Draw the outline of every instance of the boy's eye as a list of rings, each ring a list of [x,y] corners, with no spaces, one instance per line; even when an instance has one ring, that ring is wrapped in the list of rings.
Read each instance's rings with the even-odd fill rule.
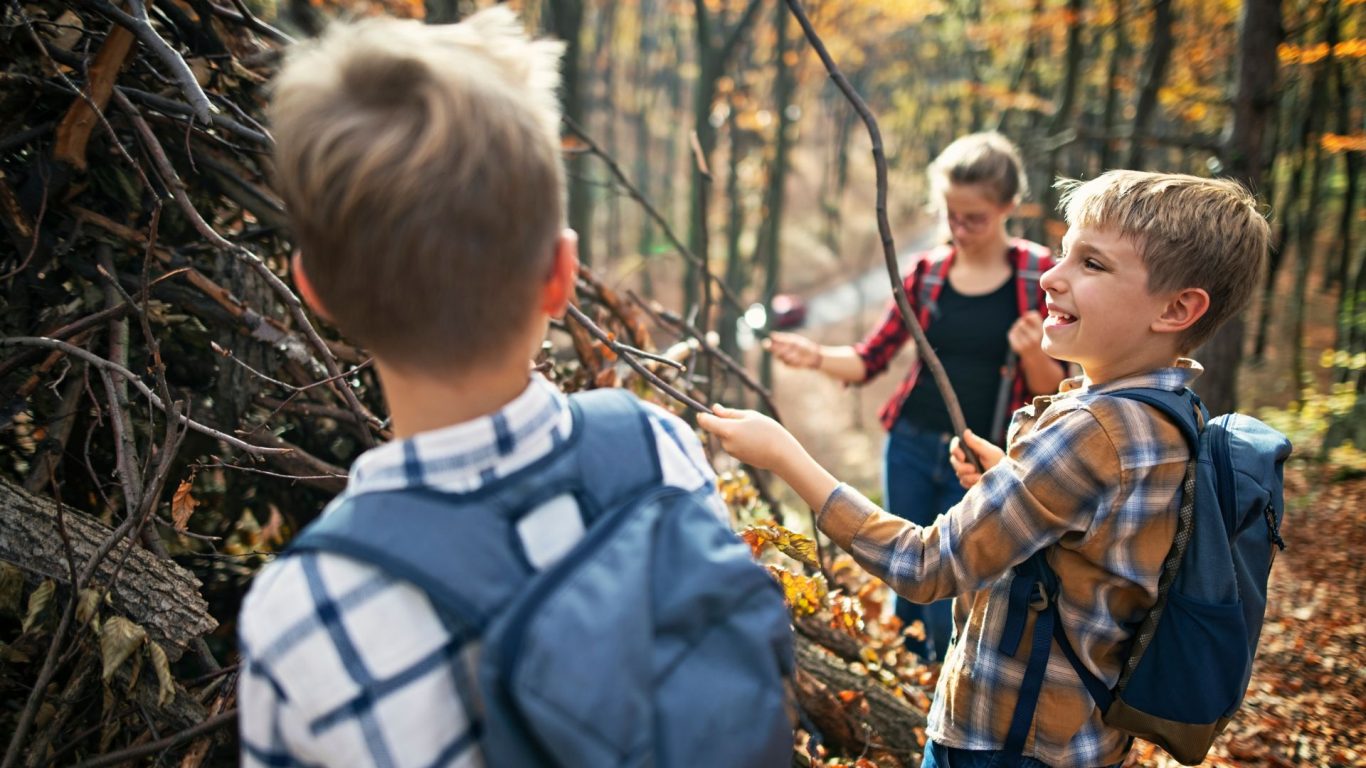
[[[1087,258],[1083,261],[1085,268],[1100,271],[1104,271],[1104,266],[1094,259]]]

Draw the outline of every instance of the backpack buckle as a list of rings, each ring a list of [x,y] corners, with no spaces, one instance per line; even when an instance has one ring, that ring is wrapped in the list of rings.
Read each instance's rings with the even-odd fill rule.
[[[1042,581],[1036,581],[1034,584],[1034,591],[1030,598],[1029,606],[1031,610],[1041,612],[1045,610],[1049,607],[1050,600],[1047,589]]]

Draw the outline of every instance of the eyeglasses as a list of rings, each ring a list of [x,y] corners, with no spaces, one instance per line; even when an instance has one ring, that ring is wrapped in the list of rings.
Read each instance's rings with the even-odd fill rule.
[[[989,222],[990,214],[980,212],[965,214],[958,214],[951,212],[947,212],[947,219],[951,228],[958,229],[960,228],[967,231],[978,231],[986,227]]]

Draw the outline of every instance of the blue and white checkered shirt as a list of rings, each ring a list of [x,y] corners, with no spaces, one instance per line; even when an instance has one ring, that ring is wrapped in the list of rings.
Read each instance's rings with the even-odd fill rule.
[[[483,766],[478,726],[461,702],[469,660],[447,632],[425,593],[368,565],[337,555],[307,553],[275,561],[261,570],[245,600],[238,625],[242,667],[238,693],[243,766]],[[566,397],[540,375],[534,375],[523,394],[492,415],[373,448],[355,461],[344,495],[423,486],[445,491],[468,492],[530,464],[561,446],[574,426]],[[665,484],[692,490],[715,486],[715,478],[697,437],[684,422],[659,407],[647,404]],[[541,568],[555,561],[583,534],[578,511],[550,502],[526,518],[536,524],[518,527],[530,560]],[[726,507],[713,490],[716,513],[725,519]]]

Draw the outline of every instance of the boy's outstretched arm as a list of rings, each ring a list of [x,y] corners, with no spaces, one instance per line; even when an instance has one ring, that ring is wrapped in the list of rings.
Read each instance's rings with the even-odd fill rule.
[[[717,405],[713,407],[714,414],[699,414],[698,424],[719,438],[722,446],[732,457],[757,468],[771,470],[790,486],[813,509],[820,510],[840,482],[811,457],[795,438],[786,429],[770,418],[751,410],[736,410]]]

